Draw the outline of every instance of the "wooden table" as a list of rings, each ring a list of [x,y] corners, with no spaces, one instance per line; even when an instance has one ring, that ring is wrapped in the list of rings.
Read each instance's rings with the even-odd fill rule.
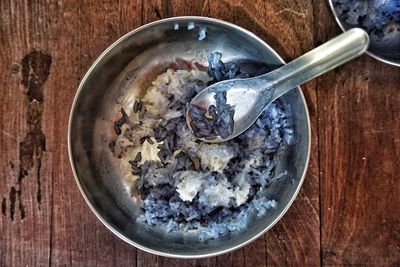
[[[340,33],[326,1],[298,0],[261,1],[247,0],[224,1],[198,0],[194,1],[144,0],[61,1],[53,0],[1,0],[0,5],[0,145],[1,153],[0,206],[0,266],[70,266],[270,266],[366,265],[375,266],[400,266],[400,122],[400,69],[364,56],[319,78],[302,87],[307,99],[312,123],[312,155],[307,177],[298,198],[283,219],[269,232],[250,245],[226,255],[200,260],[178,260],[154,256],[136,249],[118,239],[99,222],[84,201],[75,184],[70,167],[67,152],[67,122],[72,101],[82,76],[102,51],[119,37],[145,23],[170,16],[199,15],[218,18],[235,23],[255,33],[272,46],[286,60],[291,60]]]

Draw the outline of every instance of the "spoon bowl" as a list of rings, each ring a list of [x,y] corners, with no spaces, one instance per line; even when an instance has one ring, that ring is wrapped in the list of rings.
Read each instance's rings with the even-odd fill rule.
[[[269,104],[292,89],[363,54],[367,49],[369,45],[369,36],[365,31],[359,28],[354,28],[340,35],[285,65],[266,74],[252,78],[244,79],[234,79],[217,83],[206,88],[198,94],[192,99],[191,104],[207,111],[211,105],[217,105],[214,98],[215,92],[222,91],[226,91],[227,104],[231,105],[234,109],[233,122],[234,120],[233,131],[225,138],[218,136],[211,138],[201,138],[201,140],[209,142],[222,142],[233,138],[239,135],[249,128],[257,119]],[[187,114],[186,118],[188,127],[191,127],[191,118]]]

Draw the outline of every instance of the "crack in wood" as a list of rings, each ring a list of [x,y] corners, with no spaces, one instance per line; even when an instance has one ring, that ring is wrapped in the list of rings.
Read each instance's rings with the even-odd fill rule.
[[[162,18],[160,11],[157,7],[154,7],[154,13],[155,13],[157,18],[159,19],[163,19]]]
[[[20,189],[16,191],[17,195],[17,200],[18,198],[19,206],[18,206],[20,213],[20,217],[22,221],[25,218],[26,214],[26,208],[24,204],[23,203],[22,198],[22,194],[21,189]]]
[[[305,18],[307,15],[307,11],[300,12],[295,10],[291,8],[285,8],[281,10],[280,10],[275,13],[277,15],[279,15],[283,13],[291,13],[300,17]]]
[[[7,214],[6,208],[7,210],[6,203],[6,198],[4,198],[2,199],[1,208],[2,213],[5,217]]]
[[[14,221],[15,215],[15,211],[17,200],[19,204],[18,207],[20,214],[21,220],[25,218],[26,214],[26,208],[22,201],[22,193],[20,189],[17,190],[13,185],[10,189],[9,199],[10,201],[10,217],[12,221]],[[2,212],[3,210],[3,204],[2,206]],[[6,212],[2,213],[5,214],[6,214]]]
[[[12,222],[14,219],[15,210],[16,198],[16,190],[14,186],[13,185],[10,189],[9,199],[10,201],[10,215]]]

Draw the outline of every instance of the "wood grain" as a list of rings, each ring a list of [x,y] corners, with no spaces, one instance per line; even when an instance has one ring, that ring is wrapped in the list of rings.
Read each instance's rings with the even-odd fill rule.
[[[142,0],[60,1],[56,0],[22,1],[2,0],[0,4],[0,139],[1,162],[0,197],[0,266],[72,266],[288,266],[351,265],[396,266],[400,265],[399,166],[396,162],[400,149],[400,99],[400,69],[385,65],[368,57],[363,57],[302,87],[308,104],[312,126],[312,149],[310,165],[302,190],[290,210],[273,229],[251,244],[226,255],[198,260],[180,260],[154,256],[129,246],[109,232],[97,219],[84,202],[73,179],[68,160],[66,139],[69,110],[80,80],[91,64],[102,51],[120,36],[143,24],[166,17],[186,15],[199,15],[218,18],[237,24],[255,33],[273,47],[285,60],[289,61],[339,33],[325,1],[297,0],[264,1],[258,0],[217,1],[207,0]]]
[[[94,60],[109,44],[127,32],[141,24],[141,2],[127,1],[106,1],[100,2],[95,0],[82,2],[66,1],[60,6],[59,25],[70,25],[65,32],[59,32],[59,39],[54,50],[53,60],[59,64],[54,66],[54,105],[53,110],[58,112],[53,113],[54,119],[54,136],[58,137],[53,141],[56,154],[54,166],[60,166],[53,171],[53,202],[52,223],[51,264],[57,266],[64,265],[111,266],[117,264],[133,266],[136,264],[136,250],[113,236],[97,219],[87,207],[77,189],[69,167],[66,140],[68,113],[76,89],[81,78]]]
[[[396,161],[400,154],[400,89],[400,69],[379,62],[367,56],[364,56],[318,79],[317,84],[318,90],[320,157],[321,179],[322,261],[324,265],[341,266],[345,265],[400,266],[400,217],[399,212],[400,180],[398,175],[400,168]],[[321,22],[317,28],[317,43],[331,38],[339,32],[332,19],[322,22],[324,18],[332,18],[326,5],[322,3],[315,7],[317,20]]]

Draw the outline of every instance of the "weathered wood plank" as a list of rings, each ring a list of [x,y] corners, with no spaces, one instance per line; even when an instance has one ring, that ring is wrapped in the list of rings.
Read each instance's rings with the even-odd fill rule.
[[[400,180],[398,175],[400,167],[396,162],[400,152],[400,118],[400,69],[379,62],[366,55],[318,79],[319,132],[320,144],[322,224],[322,263],[326,265],[341,266],[345,265],[374,266],[398,266],[400,262],[400,221],[399,210]],[[322,42],[338,34],[340,30],[333,22],[333,18],[326,4],[322,2],[315,6],[317,26],[316,43]]]
[[[2,210],[0,217],[1,234],[1,266],[39,266],[52,264],[57,265],[98,265],[109,266],[116,262],[131,266],[136,263],[136,250],[117,239],[99,223],[87,207],[77,189],[70,170],[67,154],[66,140],[68,116],[73,97],[80,79],[91,63],[110,43],[125,33],[140,25],[141,2],[126,1],[122,2],[104,1],[100,5],[96,0],[90,3],[50,1],[2,1],[0,5],[1,15],[1,43],[2,49],[0,61],[1,74],[1,150],[3,159],[0,163],[3,176],[0,182],[0,191]]]
[[[53,135],[57,137],[54,141],[53,146],[56,152],[53,174],[53,192],[52,255],[52,264],[56,266],[63,265],[73,265],[102,266],[123,265],[136,266],[136,249],[126,244],[117,238],[101,224],[87,206],[77,189],[69,165],[66,140],[68,114],[76,90],[81,78],[92,63],[108,45],[124,34],[139,26],[141,22],[141,1],[87,1],[83,2],[67,1],[60,4],[59,28],[65,25],[58,35],[58,46],[54,48],[54,58],[56,63],[54,67],[55,79],[54,88],[61,88],[61,90],[55,90],[53,111],[59,111],[54,114],[54,131]]]
[[[0,6],[1,17],[0,30],[1,54],[0,63],[1,125],[0,150],[2,154],[0,165],[2,176],[0,182],[0,197],[2,204],[2,213],[0,217],[1,238],[0,247],[0,265],[4,266],[19,265],[48,265],[50,256],[51,216],[52,196],[51,183],[51,167],[53,163],[53,157],[48,145],[52,138],[46,140],[45,133],[51,126],[51,120],[47,121],[45,112],[48,108],[45,95],[49,88],[49,73],[52,67],[52,59],[47,50],[52,43],[43,32],[48,28],[48,14],[54,12],[53,5],[34,6],[24,1],[1,1]],[[40,17],[41,23],[36,19]],[[38,31],[28,30],[34,28]]]

